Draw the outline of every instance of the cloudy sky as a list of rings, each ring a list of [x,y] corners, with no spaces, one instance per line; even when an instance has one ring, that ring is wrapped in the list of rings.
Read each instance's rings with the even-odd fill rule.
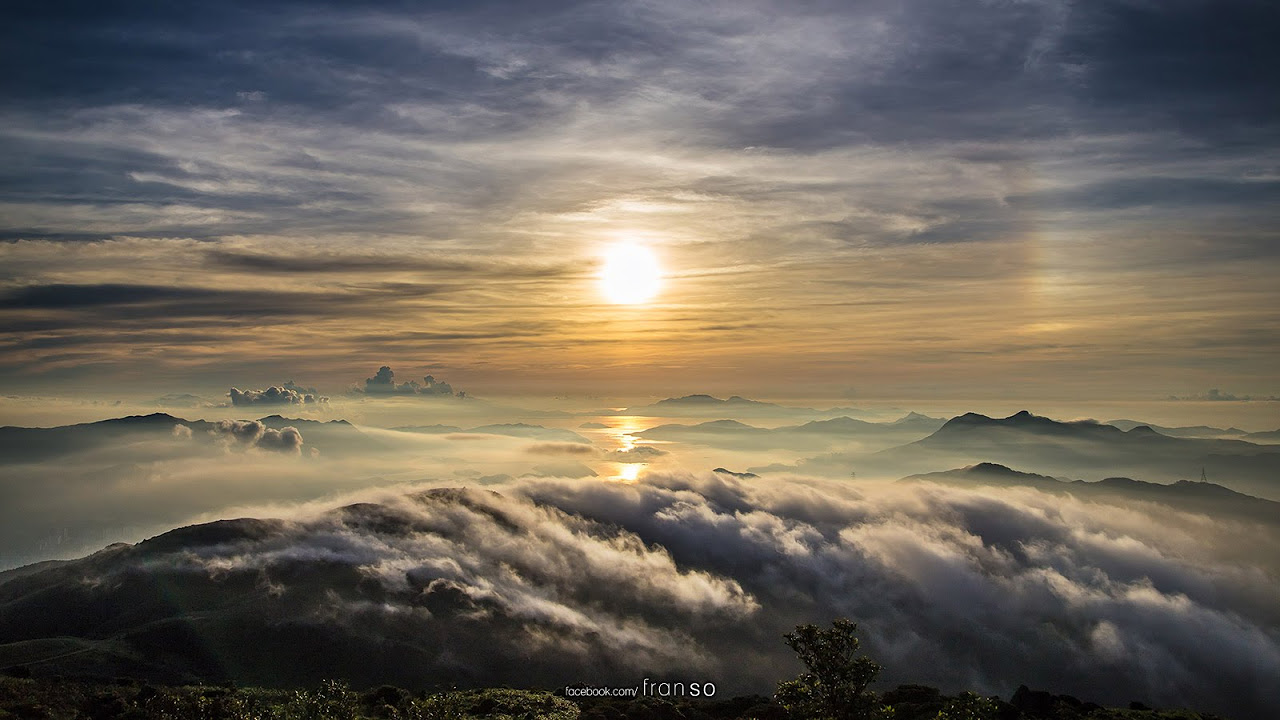
[[[772,397],[965,395],[1163,398],[1217,388],[1243,395],[1277,395],[1280,144],[1278,5],[1264,0],[1024,0],[812,2],[471,2],[462,3],[32,2],[8,9],[0,30],[0,389],[9,393],[256,388],[292,377],[331,393],[389,364],[418,376],[430,371],[474,392],[638,395],[709,391]],[[666,273],[659,295],[634,307],[608,304],[595,279],[607,249],[623,242],[649,246]]]

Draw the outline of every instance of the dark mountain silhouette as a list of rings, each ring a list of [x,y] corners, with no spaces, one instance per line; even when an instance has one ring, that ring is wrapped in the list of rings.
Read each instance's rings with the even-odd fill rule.
[[[670,433],[692,433],[743,435],[751,435],[756,436],[768,434],[769,429],[752,426],[736,420],[726,419],[703,422],[696,425],[668,424],[660,425],[634,434],[657,438]]]
[[[903,478],[897,482],[916,482],[923,481],[969,485],[978,484],[1002,486],[1030,486],[1051,489],[1059,489],[1069,482],[1045,475],[1023,472],[996,463],[982,462],[962,468],[914,475]]]
[[[996,463],[985,462],[956,469],[913,475],[898,482],[932,482],[962,486],[1032,487],[1040,490],[1071,494],[1088,499],[1121,503],[1128,501],[1155,502],[1185,511],[1206,514],[1216,517],[1234,516],[1272,524],[1280,524],[1280,503],[1237,492],[1214,483],[1182,480],[1171,484],[1153,483],[1125,477],[1111,477],[1093,482],[1064,480],[1043,475],[1018,471]]]
[[[117,444],[172,438],[177,425],[191,429],[191,439],[197,442],[211,442],[218,433],[218,423],[201,420],[190,420],[159,412],[147,415],[130,416],[74,425],[45,428],[0,427],[0,457],[5,463],[34,462],[61,457]],[[266,427],[278,430],[293,426],[301,433],[307,446],[318,448],[322,453],[338,455],[377,448],[381,445],[344,420],[320,421],[271,415],[258,420]]]
[[[529,517],[507,517],[499,504],[486,502],[481,492],[442,488],[412,496],[415,507],[362,503],[341,507],[307,522],[236,518],[176,529],[133,545],[117,544],[79,560],[43,564],[0,572],[0,667],[22,665],[38,676],[127,676],[165,683],[226,682],[272,686],[312,686],[327,678],[343,678],[358,686],[425,684],[479,686],[519,681],[532,686],[562,684],[566,678],[589,677],[622,684],[641,670],[628,655],[587,635],[555,639],[566,634],[562,623],[499,593],[491,596],[451,579],[449,551],[450,544],[472,549],[497,541],[518,549],[531,529]],[[673,622],[596,577],[562,580],[557,592],[618,616],[646,616],[650,622]],[[366,543],[416,549],[405,567],[379,574],[361,548]],[[542,558],[515,555],[484,577],[516,572],[515,586],[551,582],[537,575]],[[616,534],[618,529],[593,523],[592,533]],[[711,629],[703,641],[716,640]]]
[[[812,457],[794,465],[775,465],[747,469],[753,472],[794,471],[845,477],[853,470],[862,475],[902,475],[929,471],[940,466],[968,465],[988,461],[1050,475],[1082,477],[1135,476],[1166,483],[1199,477],[1202,470],[1214,481],[1238,491],[1269,498],[1280,498],[1280,448],[1233,439],[1183,438],[1165,436],[1145,425],[1126,430],[1091,420],[1062,422],[1022,411],[1005,418],[994,418],[971,412],[951,419],[927,438],[875,453],[835,453]]]
[[[174,426],[181,424],[191,428],[194,433],[204,434],[214,426],[203,421],[190,421],[159,412],[147,415],[130,416],[74,425],[45,428],[0,427],[0,457],[7,463],[37,461],[101,447],[114,443],[172,436]]]
[[[669,398],[657,402],[654,406],[714,406],[731,405],[764,406],[779,407],[768,403],[750,400],[739,396],[732,396],[727,399],[720,399],[710,395],[702,394],[696,394],[675,398]]]

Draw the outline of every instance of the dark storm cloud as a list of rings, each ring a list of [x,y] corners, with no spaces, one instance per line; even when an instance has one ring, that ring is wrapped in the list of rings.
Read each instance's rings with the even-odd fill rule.
[[[1057,56],[1080,66],[1084,73],[1079,93],[1081,101],[1104,117],[1120,108],[1148,122],[1167,124],[1204,136],[1248,143],[1248,134],[1260,132],[1276,140],[1276,118],[1280,113],[1280,98],[1275,91],[1274,67],[1280,66],[1280,49],[1275,42],[1274,29],[1280,26],[1280,6],[1265,0],[1233,0],[1228,2],[1192,1],[1169,3],[1113,2],[1076,5],[1079,16],[1066,32]]]
[[[1280,201],[1280,181],[1264,180],[1225,180],[1170,178],[1121,178],[1069,189],[1044,191],[1032,194],[1011,196],[1004,199],[1014,206],[1025,205],[1051,209],[1069,209],[1083,206],[1098,209],[1119,209],[1148,206],[1163,206],[1173,209],[1185,207],[1218,206],[1256,205],[1263,209]]]
[[[1138,117],[1147,131],[1181,129],[1190,122],[1218,134],[1247,126],[1274,130],[1277,102],[1265,70],[1280,60],[1265,28],[1276,26],[1278,10],[1259,0],[1144,5],[1117,0],[1084,7],[1055,0],[974,5],[946,0],[919,0],[903,3],[786,5],[785,25],[759,27],[772,8],[737,8],[718,16],[660,2],[644,9],[589,3],[542,4],[535,14],[517,2],[475,6],[351,6],[318,2],[263,6],[242,2],[179,9],[149,2],[136,6],[64,4],[55,11],[24,11],[11,16],[3,47],[13,71],[5,98],[12,106],[234,108],[234,121],[372,128],[395,136],[485,140],[567,118],[579,100],[608,108],[644,86],[667,94],[674,107],[644,107],[635,131],[649,133],[659,119],[694,142],[733,148],[748,146],[812,150],[877,143],[1052,139],[1080,131],[1127,131]],[[357,207],[372,191],[334,177],[293,177],[284,184],[262,180],[242,190],[205,188],[233,177],[159,152],[100,144],[8,138],[14,158],[3,186],[10,198],[106,202],[194,203],[244,211],[272,208],[292,216],[303,202],[333,229],[374,215]],[[468,174],[471,189],[458,207],[510,206],[519,190],[495,173]],[[340,169],[300,146],[291,160],[273,155],[274,163]],[[231,254],[216,260],[276,271],[289,261]],[[335,272],[325,261],[296,261],[309,271]],[[399,220],[381,203],[379,226],[396,226]],[[403,168],[385,167],[383,173],[408,180]],[[248,228],[262,221],[242,216],[235,224]],[[79,117],[82,128],[95,125],[93,117]],[[317,198],[333,205],[317,211]]]
[[[226,296],[229,291],[207,288],[183,288],[164,286],[113,284],[81,285],[54,284],[30,286],[11,291],[0,298],[0,309],[24,308],[43,309],[57,309],[120,305],[135,305],[164,302],[197,302]],[[237,292],[231,291],[233,297]]]
[[[1069,323],[1026,321],[1062,336],[1147,313],[1168,372],[1204,361],[1206,332],[1170,319],[1191,309],[1130,302],[1179,272],[1212,274],[1184,299],[1231,334],[1264,327],[1266,265],[1253,264],[1240,284],[1233,260],[1275,259],[1277,95],[1267,91],[1277,52],[1266,31],[1278,11],[1259,0],[961,2],[932,0],[800,3],[646,2],[362,4],[307,2],[196,5],[59,3],[11,12],[0,32],[0,58],[11,71],[0,106],[0,237],[6,238],[0,272],[0,330],[45,335],[18,349],[27,365],[80,331],[90,357],[125,354],[90,331],[221,325],[230,346],[249,318],[284,333],[312,318],[359,319],[359,338],[331,323],[294,334],[322,366],[359,350],[390,362],[420,351],[452,364],[464,357],[507,371],[532,357],[567,368],[562,352],[604,343],[589,314],[563,311],[583,299],[591,264],[579,259],[619,232],[634,230],[659,242],[672,271],[667,298],[724,298],[687,352],[735,343],[751,330],[760,348],[791,344],[824,374],[854,336],[873,347],[903,347],[894,334],[937,318],[940,306],[980,319],[1010,305],[1006,289],[1056,286],[1039,279],[1075,277],[1072,288],[1107,287],[1096,303],[1050,302],[1041,310],[1089,315]],[[1021,332],[1015,321],[1000,329],[968,327],[949,342],[932,332],[909,338],[913,351],[966,365],[965,346],[1012,348],[1009,362],[1040,362],[1048,352],[1092,347],[1077,337],[1007,346],[991,335]],[[875,307],[839,333],[814,325],[815,294],[859,284]],[[99,255],[32,249],[94,239],[157,241],[137,262],[101,267]],[[399,303],[446,290],[467,296],[435,305],[429,328],[410,321]],[[1247,354],[1220,345],[1214,357],[1262,376],[1269,339]],[[404,274],[428,275],[439,286],[376,286],[368,278]],[[201,289],[166,287],[193,267],[208,275]],[[963,272],[987,278],[984,294],[951,283]],[[939,286],[889,299],[871,294],[889,285],[921,287]],[[883,250],[922,254],[872,270]],[[747,308],[756,327],[729,322],[730,306]],[[1154,375],[1153,367],[1131,359],[1122,371]],[[709,270],[755,277],[720,290],[727,278]],[[1126,355],[1104,340],[1090,356]],[[1009,246],[990,251],[947,246],[961,243]],[[508,284],[529,290],[513,304]],[[1248,300],[1220,290],[1250,288]],[[872,363],[897,367],[906,355]],[[826,348],[796,339],[823,336]]]
[[[346,316],[365,308],[382,307],[397,301],[418,299],[436,294],[440,288],[430,285],[388,283],[329,292],[243,289],[102,283],[98,284],[38,284],[9,290],[0,295],[0,327],[11,326],[13,331],[139,323],[164,324],[168,327],[181,327],[180,321],[216,318],[258,318],[318,316]]]
[[[278,273],[315,273],[432,272],[462,275],[485,275],[507,278],[556,278],[579,273],[581,269],[566,265],[527,266],[510,263],[462,260],[443,258],[429,258],[409,256],[378,256],[351,254],[335,254],[286,256],[231,250],[213,250],[206,255],[213,264],[234,269]]]

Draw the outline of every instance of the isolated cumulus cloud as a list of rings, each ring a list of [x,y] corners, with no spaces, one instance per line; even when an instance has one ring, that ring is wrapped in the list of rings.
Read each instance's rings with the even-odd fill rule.
[[[365,379],[363,387],[355,390],[368,395],[412,395],[435,396],[453,396],[455,392],[451,385],[430,375],[425,376],[422,383],[412,380],[402,383],[395,382],[393,370],[388,366],[382,366],[372,377]],[[455,394],[460,397],[465,397],[465,392],[459,391]]]
[[[793,663],[779,636],[796,624],[847,616],[863,624],[868,651],[886,665],[886,683],[920,682],[1008,695],[1019,682],[1121,705],[1132,698],[1259,718],[1280,710],[1268,688],[1280,671],[1280,604],[1277,526],[1109,506],[1026,490],[969,490],[931,485],[858,489],[806,480],[752,480],[721,476],[652,474],[637,484],[541,479],[511,481],[498,494],[480,490],[431,491],[290,520],[270,530],[224,537],[210,529],[135,549],[117,565],[98,563],[101,573],[141,568],[208,584],[223,599],[233,575],[271,586],[282,601],[267,611],[284,618],[307,618],[308,633],[338,633],[346,642],[418,644],[410,638],[444,638],[444,647],[398,659],[403,670],[474,682],[629,682],[647,672],[707,678],[728,691],[767,691]]]
[[[300,453],[304,440],[297,428],[290,426],[278,429],[268,427],[258,420],[223,420],[218,422],[210,432],[229,441],[234,445],[288,453]]]
[[[318,394],[313,388],[302,388],[295,385],[291,382],[278,386],[271,386],[262,390],[240,390],[232,386],[228,394],[233,406],[272,405],[302,405],[327,403],[329,398]]]

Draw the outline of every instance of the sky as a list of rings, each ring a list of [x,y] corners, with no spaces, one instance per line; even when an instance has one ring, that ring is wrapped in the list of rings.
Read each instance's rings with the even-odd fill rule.
[[[1137,697],[1258,717],[1276,711],[1266,683],[1280,666],[1276,427],[1280,427],[1280,42],[1280,4],[1270,0],[610,0],[46,2],[6,5],[0,23],[0,569],[78,556],[199,522],[278,517],[280,532],[222,548],[192,546],[150,569],[258,572],[290,558],[324,558],[374,577],[397,613],[429,584],[446,610],[481,606],[542,644],[546,679],[614,658],[619,679],[662,666],[768,693],[788,652],[777,638],[795,623],[857,617],[891,681],[1009,694],[1021,683],[1122,705]],[[906,475],[971,467],[982,461],[1036,474],[1022,486],[897,484]],[[337,589],[293,596],[381,639],[395,628]],[[1215,426],[1182,432],[1053,425],[1020,409],[1055,418]],[[523,671],[529,646],[475,641],[457,646],[478,667],[509,652]],[[1160,498],[1229,489],[1258,496],[1189,510]],[[1041,476],[1096,482],[1122,473],[1135,479],[1112,499]],[[174,414],[48,432],[1,426],[50,426],[159,412]],[[785,404],[655,402],[698,393]],[[1142,485],[1205,478],[1218,489]],[[428,637],[434,611],[401,628]],[[477,638],[515,637],[489,625]]]
[[[274,3],[42,2],[6,9],[0,44],[0,392],[21,397],[203,394],[295,381],[336,395],[389,364],[402,380],[431,374],[475,395],[652,397],[703,391],[754,397],[1058,399],[1148,401],[1177,397],[1273,397],[1280,394],[1275,362],[1280,346],[1280,95],[1274,86],[1280,6],[1264,0],[681,2]],[[658,295],[637,305],[611,304],[596,279],[611,247],[646,246],[664,271]]]

